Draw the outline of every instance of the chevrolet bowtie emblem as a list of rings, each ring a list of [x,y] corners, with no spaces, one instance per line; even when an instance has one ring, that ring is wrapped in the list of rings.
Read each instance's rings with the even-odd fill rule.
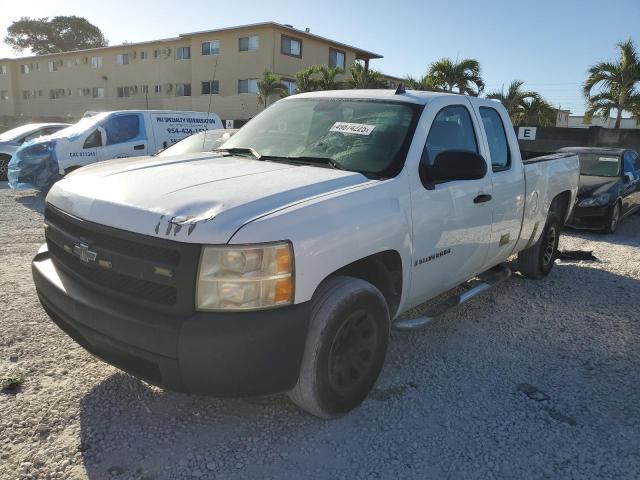
[[[83,243],[78,243],[73,246],[73,253],[78,256],[81,261],[86,263],[95,261],[97,257],[97,253],[90,250],[88,245]]]

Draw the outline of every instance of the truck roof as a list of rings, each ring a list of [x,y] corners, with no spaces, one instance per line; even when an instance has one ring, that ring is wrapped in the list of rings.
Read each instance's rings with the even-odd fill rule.
[[[406,90],[406,93],[396,94],[396,89],[350,89],[348,90],[314,91],[295,95],[290,98],[347,98],[368,99],[398,101],[425,105],[434,98],[444,96],[459,96],[459,94],[453,93]],[[476,97],[467,97],[471,99]]]

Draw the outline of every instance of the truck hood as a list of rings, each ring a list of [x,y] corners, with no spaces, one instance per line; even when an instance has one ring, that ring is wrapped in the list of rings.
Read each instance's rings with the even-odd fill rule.
[[[47,196],[47,202],[70,214],[92,222],[146,235],[186,242],[220,244],[226,243],[239,228],[254,219],[302,201],[372,181],[361,174],[320,167],[302,166],[238,157],[199,153],[164,158],[142,157],[114,160],[94,164],[76,171],[54,185]],[[286,231],[281,236],[286,239]]]

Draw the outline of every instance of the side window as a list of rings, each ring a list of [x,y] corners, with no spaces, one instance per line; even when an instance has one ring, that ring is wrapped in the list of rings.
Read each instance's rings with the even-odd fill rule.
[[[85,141],[83,148],[85,149],[89,148],[93,148],[102,146],[102,142],[101,138],[100,131],[96,129],[96,130],[89,135]]]
[[[487,107],[481,107],[479,110],[488,142],[491,159],[492,169],[495,172],[509,170],[511,163],[511,157],[507,138],[503,122],[499,114],[495,109]]]
[[[138,115],[132,114],[134,115],[118,115],[110,118],[103,124],[106,134],[107,145],[122,143],[136,138],[139,134],[140,128]]]
[[[447,150],[463,150],[472,151],[478,153],[477,144],[473,124],[468,109],[461,105],[454,105],[442,108],[438,113],[431,126],[422,156],[422,161],[433,165],[434,160],[438,153]]]

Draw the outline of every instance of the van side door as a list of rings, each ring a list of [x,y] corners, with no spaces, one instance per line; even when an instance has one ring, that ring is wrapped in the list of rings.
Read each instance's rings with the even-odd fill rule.
[[[490,243],[487,259],[486,269],[507,259],[512,253],[520,234],[523,216],[525,200],[525,188],[524,169],[516,136],[507,111],[494,101],[472,98],[471,102],[483,132],[482,137],[486,143],[487,160],[490,166],[490,175],[493,189],[492,200],[493,216]]]
[[[454,180],[426,186],[420,178],[418,165],[413,164],[408,172],[411,192],[412,232],[412,270],[409,303],[415,305],[435,296],[480,273],[485,263],[492,222],[491,181],[489,173],[479,180]],[[426,128],[427,134],[420,161],[432,164],[438,153],[448,150],[468,150],[484,155],[484,143],[481,139],[481,131],[468,102],[464,97],[438,97],[429,103],[423,114],[424,120],[419,123],[418,129]]]
[[[106,160],[115,158],[119,158],[139,156],[148,154],[148,139],[146,133],[144,118],[141,113],[117,113],[106,118],[100,125],[104,132],[104,142],[102,146],[98,148],[98,161]]]

